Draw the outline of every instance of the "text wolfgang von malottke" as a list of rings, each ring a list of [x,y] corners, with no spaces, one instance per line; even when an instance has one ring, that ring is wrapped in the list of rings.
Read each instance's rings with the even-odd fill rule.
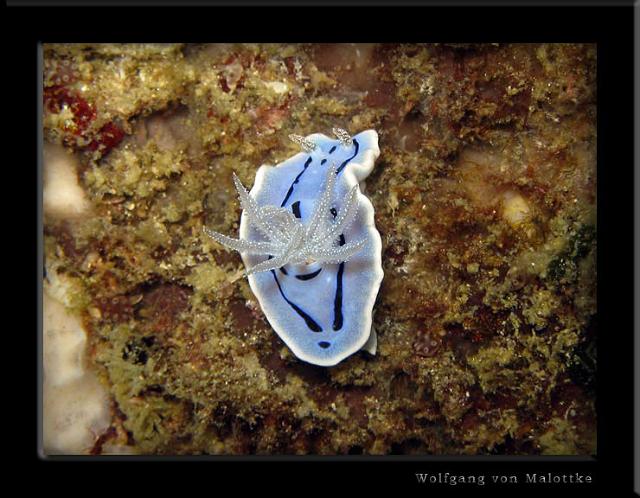
[[[453,486],[462,485],[483,486],[487,484],[499,485],[518,484],[522,483],[535,485],[572,484],[592,484],[592,476],[589,474],[585,474],[577,472],[571,473],[533,473],[511,474],[460,474],[445,472],[440,472],[436,473],[415,473],[418,483],[428,485],[448,485]]]

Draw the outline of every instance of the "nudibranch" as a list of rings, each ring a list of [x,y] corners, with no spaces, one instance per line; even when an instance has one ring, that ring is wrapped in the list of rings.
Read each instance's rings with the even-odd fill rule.
[[[275,166],[263,165],[257,171],[253,188],[248,192],[234,173],[234,182],[243,208],[238,239],[205,229],[208,235],[228,249],[239,251],[246,268],[250,286],[271,326],[296,356],[303,361],[322,366],[333,366],[362,348],[375,355],[377,343],[376,335],[372,328],[372,312],[383,276],[381,260],[381,238],[374,224],[374,208],[363,192],[365,178],[370,174],[379,155],[378,136],[374,130],[366,130],[352,137],[343,129],[333,128],[335,139],[318,133],[306,136],[292,135],[288,137],[302,148],[301,152]]]

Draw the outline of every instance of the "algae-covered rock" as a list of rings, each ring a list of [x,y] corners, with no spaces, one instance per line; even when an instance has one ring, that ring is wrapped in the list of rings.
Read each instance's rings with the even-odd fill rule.
[[[156,454],[595,454],[596,415],[594,394],[596,317],[596,48],[586,44],[332,44],[176,44],[44,44],[44,140],[65,148],[64,180],[82,205],[68,216],[58,209],[45,213],[44,264],[50,278],[67,283],[70,308],[81,315],[88,335],[85,357],[111,399],[110,427],[96,437],[93,453],[111,451]],[[203,227],[235,235],[241,213],[232,182],[233,171],[250,187],[261,164],[276,164],[297,152],[288,134],[330,133],[333,126],[355,133],[371,127],[378,132],[381,155],[365,186],[382,239],[384,279],[374,310],[377,354],[357,353],[331,369],[301,363],[272,331],[245,279],[241,259],[203,236]]]

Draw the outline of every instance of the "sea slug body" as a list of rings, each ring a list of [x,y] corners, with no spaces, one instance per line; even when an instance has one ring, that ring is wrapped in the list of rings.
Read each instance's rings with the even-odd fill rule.
[[[334,128],[335,140],[320,133],[303,137],[292,134],[291,139],[300,145],[303,151],[275,166],[262,165],[258,170],[253,188],[248,193],[234,175],[235,182],[243,209],[238,240],[206,229],[207,234],[228,248],[240,251],[248,276],[249,284],[271,326],[299,359],[319,366],[333,366],[362,348],[375,355],[377,337],[372,329],[373,306],[383,277],[381,258],[381,239],[374,223],[374,209],[368,198],[362,193],[363,181],[371,172],[379,153],[377,132],[368,130],[351,137],[346,131]]]

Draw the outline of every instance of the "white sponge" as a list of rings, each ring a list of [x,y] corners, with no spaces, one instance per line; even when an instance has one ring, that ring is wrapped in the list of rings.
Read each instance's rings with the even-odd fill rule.
[[[79,319],[67,311],[63,304],[53,298],[45,291],[43,298],[43,345],[44,359],[43,408],[43,445],[45,454],[85,454],[90,451],[99,435],[109,427],[111,417],[108,397],[104,389],[94,374],[85,367],[86,334]]]
[[[82,188],[78,183],[76,159],[60,146],[46,144],[43,153],[43,172],[44,176],[43,197],[43,208],[46,215],[62,218],[76,218],[89,211],[90,204]]]

